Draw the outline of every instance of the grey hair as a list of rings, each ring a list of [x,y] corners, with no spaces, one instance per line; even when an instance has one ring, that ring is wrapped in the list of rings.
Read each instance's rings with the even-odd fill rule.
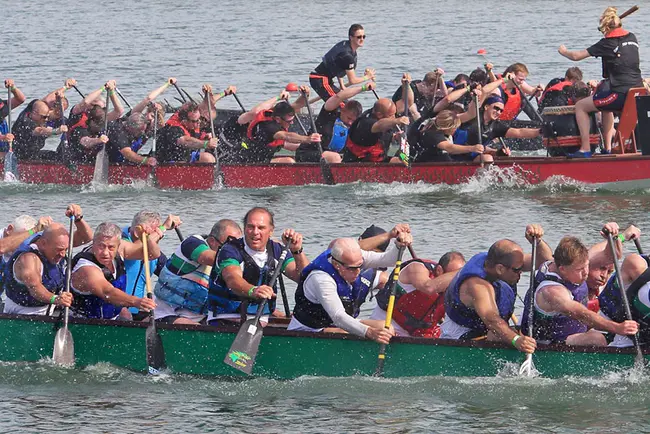
[[[14,219],[12,225],[15,231],[25,231],[30,229],[36,226],[37,221],[34,217],[27,215],[20,215]]]
[[[113,238],[117,237],[121,238],[122,230],[116,224],[108,222],[104,222],[99,225],[95,231],[93,239],[104,238]]]
[[[358,241],[352,238],[340,238],[333,241],[331,245],[331,255],[340,261],[345,252],[355,248],[360,249]]]
[[[233,220],[229,219],[221,219],[214,224],[210,231],[209,236],[219,240],[228,228],[233,228],[237,229],[241,234],[242,230],[238,223]]]
[[[157,222],[159,226],[162,221],[162,217],[158,212],[146,210],[142,210],[135,215],[132,220],[131,227],[134,228],[139,225]]]

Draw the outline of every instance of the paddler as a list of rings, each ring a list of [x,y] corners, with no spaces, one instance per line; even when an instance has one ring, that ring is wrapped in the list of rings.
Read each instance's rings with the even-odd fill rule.
[[[461,340],[475,340],[486,339],[499,341],[513,345],[517,350],[528,353],[534,352],[537,342],[529,337],[519,335],[508,326],[508,321],[514,311],[517,284],[524,270],[536,269],[544,262],[552,257],[552,252],[548,245],[541,239],[545,232],[540,225],[527,225],[525,235],[528,241],[532,243],[535,239],[539,239],[536,264],[532,264],[531,254],[525,254],[518,244],[506,238],[493,244],[487,252],[480,253],[472,257],[451,282],[445,294],[445,318],[441,328],[441,338]]]
[[[200,130],[201,120],[201,113],[197,104],[193,102],[189,102],[182,105],[180,109],[169,119],[164,127],[159,131],[157,156],[159,162],[166,162],[215,163],[215,158],[212,152],[217,147],[218,139]]]
[[[412,259],[403,263],[397,282],[397,291],[392,321],[397,336],[412,336],[432,338],[437,338],[441,335],[439,323],[444,319],[444,293],[455,275],[466,263],[464,256],[459,252],[451,251],[444,254],[438,262],[427,259]],[[389,295],[389,284],[376,294],[377,304],[369,319],[385,321],[387,305]]]
[[[434,71],[426,73],[422,80],[409,80],[408,97],[407,105],[409,109],[410,117],[415,121],[432,109],[434,105],[434,99],[440,90],[446,96],[446,88],[443,77],[444,72],[440,67]],[[403,90],[401,85],[394,93],[391,100],[395,103],[397,112],[404,113]]]
[[[133,320],[128,307],[134,307],[141,311],[147,311],[155,307],[155,303],[151,299],[129,295],[125,291],[127,278],[124,265],[124,259],[130,259],[143,260],[143,246],[140,240],[134,243],[121,240],[122,231],[118,226],[112,223],[104,222],[99,225],[95,231],[91,245],[73,257],[72,268],[71,290],[74,297],[71,307],[72,313],[76,316],[91,318]],[[160,254],[157,241],[162,236],[158,228],[145,225],[138,228],[140,232],[145,231],[151,235],[148,239],[149,259],[156,259]]]
[[[45,142],[46,138],[60,135],[67,132],[67,126],[63,124],[57,128],[48,127],[47,122],[49,118],[50,109],[46,103],[41,100],[36,100],[31,103],[19,116],[11,128],[14,135],[14,142],[13,146],[16,157],[20,160],[26,161],[31,160],[51,160],[51,154],[42,150],[45,146]]]
[[[113,121],[121,117],[124,112],[122,105],[115,91],[116,85],[116,80],[109,80],[103,86],[96,90],[87,94],[85,98],[79,103],[72,107],[68,120],[68,140],[72,142],[74,133],[77,128],[85,129],[88,128],[87,119],[89,113],[95,106],[103,110],[106,106],[106,100],[102,97],[102,93],[106,92],[111,101],[113,110],[107,113],[108,122]],[[92,159],[94,162],[94,154]]]
[[[9,105],[7,100],[0,98],[0,160],[4,159],[4,155],[8,152],[9,148],[8,141],[14,141],[14,135],[8,129],[8,125],[6,119],[9,114]],[[13,79],[5,79],[5,88],[10,90],[13,96],[11,98],[11,106],[12,110],[22,104],[26,100],[25,96],[14,84]]]
[[[5,305],[4,313],[34,315],[46,315],[51,313],[51,305],[58,306],[70,307],[73,298],[71,293],[60,292],[65,288],[66,257],[69,241],[69,233],[63,225],[56,223],[51,223],[51,219],[40,219],[36,227],[28,232],[29,236],[14,252],[7,263],[5,287],[7,297]],[[73,217],[76,230],[73,237],[73,246],[79,246],[89,241],[93,235],[92,230],[83,218],[82,208],[75,204],[70,204],[66,210],[66,217]]]
[[[140,155],[138,152],[146,143],[153,131],[149,127],[151,122],[154,122],[153,116],[147,116],[147,114],[139,112],[134,112],[125,118],[121,118],[109,123],[107,135],[108,139],[107,146],[107,150],[110,163],[122,163],[126,161],[139,165],[157,166],[157,158],[150,156]]]
[[[539,94],[543,91],[543,86],[532,87],[526,83],[526,79],[529,75],[529,71],[526,65],[522,63],[515,63],[508,66],[500,79],[503,83],[497,90],[497,95],[501,97],[504,102],[504,110],[501,116],[501,120],[514,120],[522,110],[527,109],[527,105],[524,100],[527,96]],[[515,83],[517,84],[523,93],[520,92]],[[529,116],[535,116],[532,112]]]
[[[580,150],[570,155],[572,157],[587,158],[592,156],[589,140],[591,122],[589,114],[596,111],[602,112],[604,149],[605,153],[611,153],[611,146],[614,135],[614,112],[622,110],[630,87],[643,87],[643,81],[640,69],[639,47],[636,36],[632,33],[622,28],[622,24],[615,7],[607,7],[601,16],[598,29],[604,36],[601,40],[587,49],[572,51],[561,45],[558,50],[561,55],[573,61],[578,61],[591,57],[602,57],[602,74],[603,78],[593,95],[583,99],[575,105],[575,114],[580,132],[581,142]]]
[[[205,320],[208,307],[208,288],[215,273],[213,269],[217,255],[223,245],[230,240],[240,238],[242,233],[240,226],[235,221],[228,219],[221,219],[214,224],[208,235],[192,235],[183,240],[162,269],[154,291],[155,297],[158,307],[155,311],[155,319],[160,322],[170,324],[178,324],[197,325]]]
[[[391,237],[397,240],[383,253],[362,250],[356,240],[349,238],[336,239],[327,250],[322,253],[302,271],[295,297],[296,303],[288,330],[294,330],[314,332],[345,332],[386,344],[394,334],[393,329],[385,330],[383,321],[373,320],[358,320],[353,315],[353,303],[356,298],[353,285],[363,269],[393,266],[398,256],[398,246],[408,246],[412,240],[410,232],[404,231],[391,231]],[[410,231],[407,225],[401,226]]]
[[[638,329],[638,324],[633,321],[614,322],[603,317],[587,308],[588,296],[588,287],[586,281],[589,270],[589,251],[576,237],[566,236],[560,240],[553,254],[553,260],[542,264],[536,274],[534,287],[527,292],[524,302],[525,307],[522,317],[522,329],[526,334],[528,330],[529,300],[534,293],[533,336],[539,343],[559,343],[582,346],[607,346],[606,339],[599,330],[622,335],[634,335]],[[618,227],[608,224],[602,230],[618,234]]]
[[[285,229],[281,237],[288,242],[288,253],[283,263],[277,263],[283,251],[283,245],[271,239],[275,226],[273,213],[266,208],[256,207],[249,210],[244,217],[244,237],[228,241],[221,249],[217,257],[218,274],[216,279],[211,279],[209,293],[209,305],[208,324],[215,325],[222,322],[230,323],[254,316],[262,300],[267,299],[268,303],[265,307],[260,321],[264,326],[268,321],[268,315],[275,311],[277,286],[269,286],[269,280],[277,266],[281,267],[284,275],[295,282],[299,280],[301,271],[308,265],[309,261],[303,250],[303,238],[301,234],[292,229]]]
[[[47,217],[41,217],[38,222],[32,217],[28,215],[20,215],[4,228],[0,229],[0,294],[4,293],[4,284],[6,273],[6,266],[13,253],[27,238],[35,233],[37,228],[43,228],[51,224],[51,218]]]
[[[577,83],[583,81],[583,74],[579,67],[571,67],[566,70],[564,77],[558,77],[550,80],[541,96],[538,105],[540,113],[544,107],[563,106],[576,104],[570,100],[571,92],[568,90]]]
[[[374,69],[367,68],[364,72],[364,76],[357,77],[355,71],[357,64],[357,50],[364,45],[366,36],[363,26],[359,24],[354,24],[349,28],[348,35],[348,40],[341,41],[334,46],[323,56],[322,61],[309,76],[311,86],[325,103],[332,96],[345,89],[346,85],[343,82],[342,78],[347,77],[348,85],[352,85],[375,79],[375,73]],[[335,76],[338,82],[338,88],[334,81]]]

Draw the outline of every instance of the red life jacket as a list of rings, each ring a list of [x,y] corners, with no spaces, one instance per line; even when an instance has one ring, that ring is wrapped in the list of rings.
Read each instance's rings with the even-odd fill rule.
[[[383,162],[385,156],[384,149],[382,145],[379,141],[371,146],[361,146],[354,143],[351,139],[349,133],[346,141],[345,148],[360,160],[372,162]]]
[[[179,116],[178,112],[176,112],[167,120],[166,125],[172,127],[178,127],[182,129],[185,136],[189,136],[194,137],[200,139],[207,139],[207,133],[201,132],[198,127],[191,131],[186,128],[182,123]]]
[[[441,332],[439,324],[445,316],[444,303],[444,293],[439,293],[432,296],[417,290],[401,295],[396,301],[392,319],[412,336],[432,338],[438,338]],[[424,259],[414,259],[404,263],[404,268],[412,262],[417,262],[423,264],[429,271],[429,278],[435,278],[434,270],[437,263],[433,261]]]
[[[72,132],[76,129],[79,128],[87,128],[88,115],[87,112],[83,112],[80,117],[78,121],[74,124],[70,126],[69,126],[68,130],[66,134],[67,139],[70,140]]]
[[[629,34],[629,31],[625,30],[621,27],[614,29],[608,33],[605,37],[606,38],[616,38],[625,36]]]
[[[253,121],[249,125],[247,129],[247,136],[251,141],[255,141],[254,136],[254,129],[259,123],[269,121],[274,121],[272,114],[272,110],[265,110],[257,113]],[[280,147],[284,146],[285,141],[280,139],[276,139],[266,145],[270,147]],[[289,130],[283,127],[285,131]]]
[[[515,93],[513,94],[506,89],[506,84],[503,84],[501,87],[506,97],[504,106],[504,110],[500,116],[500,120],[513,120],[520,113],[522,106],[523,101],[522,96],[517,88],[513,88]]]

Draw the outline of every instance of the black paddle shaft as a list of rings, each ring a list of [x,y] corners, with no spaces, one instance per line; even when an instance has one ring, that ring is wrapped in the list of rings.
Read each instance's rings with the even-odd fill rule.
[[[185,103],[187,101],[185,96],[176,83],[172,83],[175,88],[179,94],[182,100],[182,103]]]
[[[643,255],[644,253],[642,248],[640,244],[640,242],[638,238],[634,238],[633,240],[637,250],[640,255]]]
[[[513,84],[519,92],[525,102],[531,109],[533,111],[540,122],[544,123],[545,121],[533,106],[529,99],[524,97],[524,95],[520,87],[514,79],[511,80]]]
[[[237,103],[241,109],[244,114],[246,112],[246,110],[236,94],[236,93],[233,92],[232,95],[235,99]]]
[[[529,337],[533,337],[534,308],[535,292],[533,291],[535,280],[536,269],[537,251],[538,241],[535,237],[532,244],[531,265],[531,269],[529,283],[530,298],[529,301],[528,329],[527,332]]]
[[[283,300],[283,305],[285,312],[288,318],[291,315],[290,310],[289,302],[287,296],[286,290],[284,282],[282,275],[279,275],[278,279],[281,293]]]

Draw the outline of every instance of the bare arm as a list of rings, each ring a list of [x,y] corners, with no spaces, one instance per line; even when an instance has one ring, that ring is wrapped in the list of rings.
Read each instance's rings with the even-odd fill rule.
[[[113,105],[113,110],[108,113],[107,117],[109,122],[116,120],[120,118],[124,112],[124,109],[121,103],[120,99],[115,91],[111,91],[113,92],[109,92],[110,98]]]
[[[291,132],[284,131],[280,131],[275,133],[273,137],[276,140],[283,140],[286,142],[297,143],[310,142],[312,137],[306,136]]]
[[[517,334],[508,326],[507,322],[500,317],[498,308],[496,304],[494,289],[491,284],[480,278],[473,277],[466,280],[461,286],[460,293],[461,301],[469,307],[474,309],[488,329],[488,331],[492,331],[497,337],[504,342],[510,343]]]
[[[505,136],[507,138],[514,138],[527,139],[539,137],[541,134],[540,128],[509,128]]]
[[[248,296],[248,293],[251,287],[256,285],[255,283],[247,282],[243,277],[243,273],[241,267],[237,265],[230,265],[223,268],[222,275],[227,286],[237,294],[241,296]]]
[[[402,120],[403,118],[384,118],[379,120],[372,125],[371,132],[374,133],[382,133],[387,131],[399,124],[403,124]],[[408,118],[406,118],[406,124],[408,124]]]
[[[0,255],[4,255],[12,252],[16,250],[22,243],[25,240],[30,236],[29,231],[22,231],[18,232],[15,232],[10,235],[0,239]]]
[[[75,289],[84,292],[89,292],[107,302],[116,306],[135,307],[140,307],[140,298],[129,295],[119,289],[114,287],[108,282],[99,268],[90,266],[84,266],[73,273],[71,282]]]
[[[450,154],[465,154],[475,152],[483,152],[484,148],[481,144],[468,146],[464,145],[457,145],[447,141],[444,141],[437,144],[438,148],[447,152]]]
[[[165,84],[156,89],[151,92],[140,102],[133,108],[132,113],[142,113],[147,107],[151,102],[155,101],[157,97],[161,95],[169,86],[176,82],[176,78],[170,77],[165,83]]]
[[[75,221],[75,225],[76,229],[73,236],[73,246],[77,247],[87,243],[91,241],[93,237],[94,231],[86,221],[83,219],[79,221]]]
[[[562,44],[558,50],[558,51],[562,56],[570,60],[575,61],[580,61],[589,57],[591,57],[589,53],[586,49],[573,51],[569,50]]]
[[[125,240],[120,241],[119,252],[124,259],[135,260],[144,260],[144,255],[142,245],[142,240],[140,238],[134,242],[130,242]],[[147,241],[149,260],[152,260],[160,257],[161,251],[158,243],[160,236],[155,232],[147,237]]]
[[[127,147],[120,149],[120,151],[119,151],[126,160],[137,164],[142,164],[147,161],[145,161],[145,158],[148,158],[140,155],[129,147]]]
[[[77,115],[82,113],[90,109],[95,100],[97,100],[105,89],[103,86],[98,89],[90,93],[79,103],[75,105],[72,111],[72,114]]]
[[[42,264],[39,258],[33,253],[24,253],[15,261],[14,269],[16,272],[16,278],[24,283],[32,297],[44,303],[48,303],[55,294],[51,292],[43,285],[41,276],[42,272]]]
[[[357,86],[355,87],[349,87],[330,97],[324,105],[324,110],[329,111],[333,111],[340,107],[340,104],[353,97],[364,91],[363,90],[362,87]]]
[[[447,94],[448,95],[436,103],[434,107],[434,113],[437,113],[443,110],[451,104],[455,102],[462,97],[467,93],[467,88],[460,88],[462,89],[457,89]]]
[[[289,94],[283,91],[280,95],[280,97],[274,97],[263,102],[258,104],[250,110],[240,115],[237,121],[240,125],[244,125],[249,123],[254,120],[255,116],[260,112],[266,110],[270,110],[279,99],[283,99],[283,96],[287,98],[289,97]]]

